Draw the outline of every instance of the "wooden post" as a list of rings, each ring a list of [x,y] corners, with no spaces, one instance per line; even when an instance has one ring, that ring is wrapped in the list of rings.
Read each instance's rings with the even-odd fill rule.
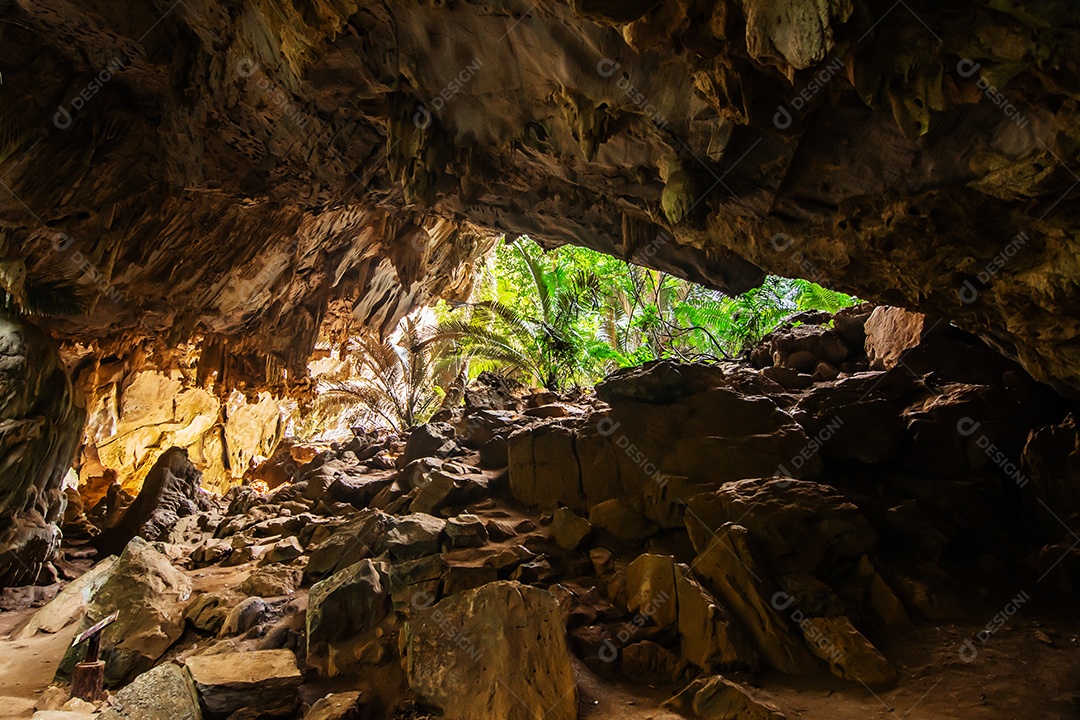
[[[75,666],[72,677],[71,697],[81,699],[88,702],[95,703],[105,699],[107,695],[104,689],[104,680],[105,662],[99,659],[100,652],[101,634],[105,628],[117,619],[118,613],[114,613],[85,631],[74,639],[72,646],[76,646],[85,641],[87,645],[85,660]]]
[[[92,662],[80,662],[75,667],[72,675],[71,698],[78,698],[91,703],[96,703],[107,698],[104,689],[104,676],[105,662],[99,660]]]

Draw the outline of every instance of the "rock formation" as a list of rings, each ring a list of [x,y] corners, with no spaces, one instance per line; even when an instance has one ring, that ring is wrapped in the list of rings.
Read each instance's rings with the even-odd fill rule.
[[[892,653],[901,636],[927,630],[953,644],[979,597],[995,594],[995,574],[1031,588],[1080,587],[1080,562],[1072,545],[1073,512],[1048,530],[1043,512],[1072,502],[1065,479],[1077,439],[1069,404],[974,337],[955,329],[908,332],[933,322],[860,307],[836,317],[806,316],[773,332],[744,360],[713,365],[660,362],[611,375],[594,395],[523,394],[515,404],[491,395],[497,411],[476,404],[442,411],[440,421],[399,438],[364,433],[324,450],[274,488],[241,486],[201,504],[193,515],[174,514],[166,486],[191,488],[197,478],[180,449],[169,450],[148,477],[143,498],[166,497],[149,525],[158,540],[131,539],[118,559],[102,561],[36,614],[18,636],[21,643],[121,612],[102,640],[113,696],[107,713],[132,717],[143,708],[173,707],[179,715],[235,716],[311,713],[310,717],[421,717],[432,708],[448,718],[576,718],[597,691],[630,685],[656,687],[642,711],[669,709],[695,718],[780,718],[793,705],[777,675],[797,676],[799,708],[821,683],[829,703],[848,702],[829,682],[875,693],[912,680],[910,666]],[[493,435],[508,437],[507,466],[483,469],[481,450]],[[951,655],[936,667],[941,677],[971,677]],[[836,362],[835,378],[804,373]],[[889,369],[872,369],[868,351],[888,361]],[[82,650],[73,647],[60,667],[65,672]]]
[[[54,341],[27,320],[0,317],[0,587],[33,583],[39,580],[44,567],[53,558],[61,540],[58,525],[64,515],[66,501],[63,485],[78,447],[85,411],[77,406],[71,383],[60,362]]]
[[[1063,3],[962,4],[959,8],[869,0],[823,6],[806,0],[639,3],[515,2],[505,6],[268,0],[233,8],[161,1],[134,10],[118,0],[80,8],[56,0],[7,2],[0,62],[5,98],[0,225],[13,240],[6,255],[31,269],[58,262],[100,292],[92,315],[54,324],[62,335],[117,349],[136,339],[202,339],[201,375],[230,384],[250,380],[278,385],[300,374],[320,326],[351,316],[367,326],[388,329],[406,310],[436,295],[459,295],[468,289],[470,263],[489,246],[491,233],[526,233],[543,243],[578,243],[728,290],[747,290],[768,272],[811,278],[865,298],[926,311],[983,335],[1040,379],[1080,388],[1075,351],[1077,289],[1075,189],[1078,9]]]

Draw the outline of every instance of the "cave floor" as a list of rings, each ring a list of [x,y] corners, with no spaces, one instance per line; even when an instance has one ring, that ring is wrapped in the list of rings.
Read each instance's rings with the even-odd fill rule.
[[[776,704],[787,717],[814,720],[861,720],[866,718],[941,719],[1060,719],[1080,717],[1080,689],[1075,678],[1080,674],[1080,620],[1073,617],[1066,598],[1035,598],[989,637],[969,663],[960,656],[964,641],[986,628],[986,621],[923,623],[908,631],[891,630],[872,639],[900,672],[900,680],[891,688],[875,690],[828,676],[792,677],[770,671],[755,677],[736,673],[725,676],[756,688],[758,698]],[[0,612],[0,718],[31,718],[36,700],[52,683],[53,674],[76,629],[74,623],[57,633],[19,640],[14,638],[37,609]],[[601,678],[575,659],[581,698],[580,717],[589,720],[671,720],[682,717],[661,705],[683,685],[659,686]],[[214,567],[186,571],[192,578],[196,594],[235,585],[254,565]],[[331,682],[335,691],[360,687],[405,690],[404,676],[395,665],[379,669],[378,676]],[[965,597],[965,609],[971,617],[992,619],[1009,599],[1007,592],[982,590]],[[328,683],[313,683],[311,690],[321,695]]]

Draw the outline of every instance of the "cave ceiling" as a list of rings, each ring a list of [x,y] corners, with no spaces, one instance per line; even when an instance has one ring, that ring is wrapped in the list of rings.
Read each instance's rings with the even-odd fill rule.
[[[0,283],[16,293],[22,280],[62,271],[79,276],[96,298],[87,315],[48,321],[56,337],[108,345],[150,337],[169,345],[197,338],[234,353],[273,359],[265,367],[301,369],[321,327],[337,318],[386,331],[410,309],[433,299],[468,294],[473,266],[502,234],[527,234],[543,244],[586,246],[735,293],[752,288],[768,273],[808,278],[870,300],[915,308],[974,331],[1059,388],[1080,389],[1078,214],[1080,11],[1073,3],[1015,0],[944,2],[833,0],[417,2],[332,0],[154,1],[3,0],[0,4]]]

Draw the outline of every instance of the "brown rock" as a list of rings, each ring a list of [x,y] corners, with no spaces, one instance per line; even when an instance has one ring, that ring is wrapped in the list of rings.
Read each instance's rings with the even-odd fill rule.
[[[572,431],[557,425],[543,425],[516,433],[509,438],[509,483],[511,492],[516,499],[527,505],[550,509],[563,505],[577,509],[584,505],[580,474]]]
[[[727,680],[720,676],[696,680],[664,704],[666,706],[687,716],[704,720],[784,720],[785,717],[774,704],[755,699],[745,688]]]
[[[191,590],[191,580],[172,566],[164,556],[139,537],[131,540],[88,605],[85,617],[80,625],[80,632],[117,610],[119,619],[102,632],[102,657],[106,662],[106,684],[116,686],[149,669],[183,633],[184,623],[183,613]],[[81,661],[84,647],[68,648],[59,668],[57,676],[66,676],[77,661]]]
[[[800,623],[807,645],[814,654],[829,663],[830,672],[839,677],[868,685],[880,685],[896,680],[896,672],[880,652],[857,630],[846,617],[832,618],[807,618]]]
[[[593,526],[607,532],[621,544],[631,547],[642,546],[648,538],[657,532],[658,528],[639,512],[629,507],[618,500],[612,499],[595,505],[590,509],[588,522]]]
[[[335,693],[318,700],[304,715],[302,720],[361,720],[363,707],[361,701],[362,692],[357,691],[352,692]]]
[[[578,714],[576,685],[558,602],[548,592],[511,582],[498,582],[457,594],[412,614],[406,627],[406,668],[411,689],[426,701],[441,709],[448,720],[487,720],[496,717],[507,720],[536,720],[540,715],[551,720],[576,720]]]
[[[756,668],[759,662],[758,656],[736,618],[710,593],[696,579],[688,566],[679,563],[676,567],[677,582],[678,624],[681,652],[683,657],[706,672],[714,672],[718,670]]]
[[[658,627],[674,627],[677,623],[679,615],[676,597],[675,567],[673,558],[669,556],[642,554],[629,564],[626,573],[626,586],[629,610],[645,617]]]
[[[288,650],[264,650],[258,651],[189,656],[184,663],[207,710],[213,714],[227,714],[245,708],[269,715],[282,715],[292,711],[296,704],[298,691],[302,678],[293,653]]]
[[[872,368],[879,369],[890,369],[898,364],[904,352],[919,345],[930,325],[925,315],[911,312],[902,308],[886,306],[878,306],[866,321],[864,327],[866,338],[865,350]]]
[[[567,508],[557,508],[554,513],[551,528],[552,535],[557,545],[563,549],[569,551],[577,550],[592,531],[589,521]]]
[[[777,592],[765,567],[757,561],[749,546],[750,534],[746,528],[729,523],[720,527],[714,536],[694,541],[700,552],[694,564],[695,571],[725,602],[747,631],[763,661],[774,668],[789,674],[813,674],[821,668],[772,603]],[[697,543],[707,541],[708,545],[702,549]]]
[[[820,575],[828,572],[838,560],[857,558],[873,550],[877,542],[877,534],[855,505],[847,501],[839,491],[818,483],[780,478],[761,478],[728,483],[714,493],[697,495],[690,500],[687,525],[696,546],[702,546],[713,528],[727,522],[737,522],[748,529],[770,564],[780,573],[803,572]]]

